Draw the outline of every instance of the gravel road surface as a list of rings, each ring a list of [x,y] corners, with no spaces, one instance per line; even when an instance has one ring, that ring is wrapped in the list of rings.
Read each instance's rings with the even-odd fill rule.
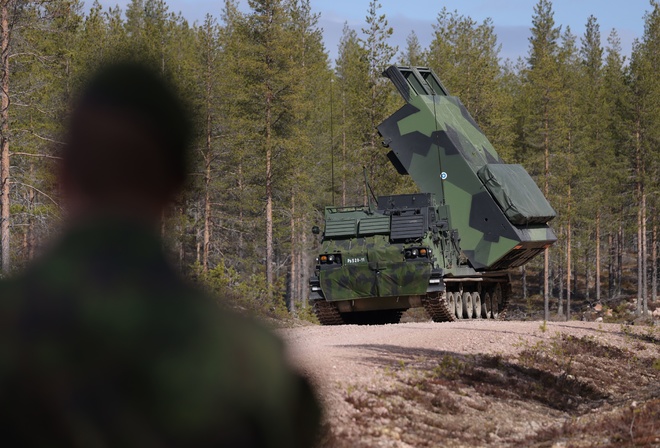
[[[323,446],[524,446],[529,442],[549,442],[549,446],[566,436],[574,443],[580,436],[548,435],[549,429],[563,427],[566,421],[619,408],[628,401],[660,398],[659,377],[653,363],[660,362],[660,329],[588,322],[548,322],[545,328],[541,322],[471,321],[447,323],[411,323],[376,326],[308,326],[280,330],[292,361],[313,380],[326,407],[326,431]],[[608,375],[625,375],[637,370],[635,386],[615,387]],[[660,446],[660,418],[657,441]],[[609,367],[616,363],[620,371]]]

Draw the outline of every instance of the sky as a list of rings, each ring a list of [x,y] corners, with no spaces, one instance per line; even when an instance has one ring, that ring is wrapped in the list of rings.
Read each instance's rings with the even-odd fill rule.
[[[433,38],[433,25],[436,21],[438,13],[443,7],[481,22],[487,18],[492,18],[501,48],[500,57],[514,59],[527,56],[529,30],[536,0],[381,0],[381,13],[385,15],[394,31],[390,44],[398,46],[401,52],[405,47],[406,38],[414,29],[424,49]],[[556,25],[562,25],[562,30],[569,25],[574,35],[582,36],[588,16],[593,15],[599,20],[604,47],[611,28],[616,28],[620,38],[624,55],[629,55],[635,38],[641,38],[644,30],[643,16],[650,7],[650,0],[553,0]],[[321,14],[319,25],[324,30],[324,42],[332,60],[336,58],[338,46],[344,23],[360,32],[363,27],[369,0],[311,0],[313,9]],[[170,11],[181,12],[190,22],[201,21],[208,12],[219,18],[224,1],[219,0],[167,0]],[[118,5],[123,8],[130,0],[101,0],[101,4],[105,7]],[[248,11],[247,0],[240,0],[241,10]]]

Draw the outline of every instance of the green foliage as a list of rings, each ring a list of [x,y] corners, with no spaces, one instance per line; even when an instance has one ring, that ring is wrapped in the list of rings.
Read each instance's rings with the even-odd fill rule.
[[[423,66],[427,57],[424,50],[421,46],[419,39],[414,29],[406,38],[406,49],[401,55],[401,65],[416,66]]]
[[[257,315],[281,318],[288,314],[283,299],[283,288],[281,284],[277,285],[272,299],[268,299],[268,290],[264,273],[253,274],[244,278],[233,267],[226,267],[222,260],[217,266],[206,273],[199,273],[199,279],[202,285],[218,298],[220,304],[252,313]],[[196,270],[200,271],[200,267],[196,266]]]
[[[456,380],[465,372],[469,365],[453,355],[444,355],[438,365],[433,368],[432,375],[437,378],[445,378],[449,380]]]
[[[652,366],[653,369],[657,371],[660,371],[660,358],[656,358],[653,363]]]
[[[542,333],[545,333],[547,330],[547,321],[544,320],[540,325],[539,328]]]
[[[492,20],[487,19],[480,23],[455,11],[451,13],[444,7],[437,17],[437,21],[434,27],[434,36],[427,55],[428,63],[439,75],[451,94],[459,97],[473,117],[500,153],[505,157],[511,153],[513,141],[511,109],[511,96],[507,94],[503,80],[504,70],[499,63],[499,53],[500,49]]]
[[[302,320],[315,324],[319,324],[318,318],[315,315],[311,306],[305,306],[297,311],[297,317]]]

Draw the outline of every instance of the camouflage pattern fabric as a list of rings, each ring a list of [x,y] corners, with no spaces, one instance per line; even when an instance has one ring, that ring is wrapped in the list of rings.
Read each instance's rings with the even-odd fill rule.
[[[220,309],[217,303],[182,282],[168,264],[162,252],[160,240],[144,229],[120,223],[98,222],[82,226],[68,233],[46,256],[19,277],[0,284],[0,435],[5,446],[156,447],[236,446],[241,447],[282,447],[311,446],[319,423],[319,407],[306,381],[292,372],[284,361],[281,341],[253,322]]]
[[[362,263],[323,269],[319,272],[320,284],[328,301],[348,300],[373,297],[392,297],[410,295],[425,295],[431,272],[431,264],[422,262],[416,263],[401,263],[380,263],[376,269],[372,263]]]
[[[324,253],[339,253],[343,258],[343,265],[325,266],[319,272],[320,285],[327,301],[336,301],[375,297],[390,297],[425,294],[431,272],[431,262],[406,262],[404,258],[404,244],[390,244],[387,235],[376,235],[359,238],[323,240],[323,249]]]

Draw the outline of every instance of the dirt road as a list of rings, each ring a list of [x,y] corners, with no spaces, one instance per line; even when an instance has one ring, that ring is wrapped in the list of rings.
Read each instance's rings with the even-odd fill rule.
[[[303,327],[281,330],[294,363],[314,380],[326,406],[327,420],[323,446],[351,447],[468,446],[617,446],[625,445],[660,446],[660,328],[579,322],[559,323],[471,321],[440,324],[431,322],[378,326]]]

